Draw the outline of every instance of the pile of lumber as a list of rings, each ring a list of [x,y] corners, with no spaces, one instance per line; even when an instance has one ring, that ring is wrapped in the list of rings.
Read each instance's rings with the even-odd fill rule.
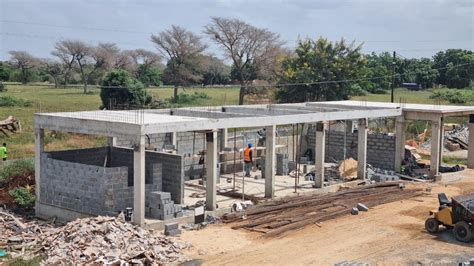
[[[232,229],[245,229],[264,233],[266,237],[272,237],[279,236],[291,231],[301,229],[310,224],[314,224],[346,215],[351,213],[351,209],[360,203],[370,207],[390,202],[403,200],[424,194],[421,189],[401,189],[399,183],[383,183],[381,184],[369,185],[340,191],[335,193],[325,194],[309,194],[297,196],[293,196],[267,202],[249,209],[244,213],[230,213],[225,215],[222,220],[225,223],[233,223]]]
[[[0,132],[2,132],[5,136],[9,137],[8,133],[7,132],[15,133],[19,131],[20,133],[21,131],[21,125],[19,121],[15,118],[13,116],[9,116],[7,119],[3,120],[0,121]]]

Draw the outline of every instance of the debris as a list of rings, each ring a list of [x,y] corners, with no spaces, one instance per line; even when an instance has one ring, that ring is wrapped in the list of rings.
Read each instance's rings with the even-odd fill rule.
[[[368,211],[369,209],[368,207],[361,203],[358,203],[357,205],[357,209],[360,211]]]
[[[253,207],[245,212],[234,212],[225,214],[222,218],[223,223],[233,223],[232,229],[238,229],[242,228],[253,231],[264,233],[266,237],[273,237],[281,235],[291,231],[300,229],[307,225],[314,224],[339,217],[348,214],[352,208],[348,206],[354,206],[360,202],[364,202],[365,206],[370,207],[403,199],[407,199],[421,195],[423,193],[421,189],[407,189],[401,190],[398,183],[378,183],[380,184],[367,185],[359,187],[346,189],[330,194],[310,193],[297,196],[292,196],[262,203]]]
[[[376,182],[399,181],[399,177],[396,175],[394,171],[389,170],[385,170],[373,167],[368,167],[367,169],[367,173],[368,179],[372,180]]]
[[[352,158],[348,158],[340,163],[338,168],[340,177],[347,181],[353,180],[357,178],[357,172],[358,162]]]
[[[91,264],[106,263],[125,264],[129,263],[148,264],[163,264],[183,262],[185,258],[181,253],[182,246],[178,243],[173,242],[161,234],[148,231],[124,221],[124,217],[98,217],[79,219],[60,227],[55,227],[46,222],[36,220],[19,222],[24,225],[24,229],[19,228],[17,224],[19,219],[2,210],[0,217],[0,247],[4,246],[12,257],[18,256],[25,257],[36,255],[40,255],[44,257],[42,264],[48,265],[55,264]]]
[[[439,167],[439,172],[442,173],[455,172],[464,170],[464,167],[458,165],[452,166],[444,166],[444,165]]]
[[[21,132],[21,125],[19,121],[15,118],[13,116],[9,116],[7,119],[0,121],[0,132],[1,132],[7,137],[9,137],[7,131],[13,133]]]
[[[351,214],[354,215],[358,215],[359,211],[358,208],[354,207],[353,209],[352,207]]]

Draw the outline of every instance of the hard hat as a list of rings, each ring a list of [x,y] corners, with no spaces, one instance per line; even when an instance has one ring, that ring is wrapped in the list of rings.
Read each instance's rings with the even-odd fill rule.
[[[252,147],[252,144],[250,143],[248,143],[248,147]]]

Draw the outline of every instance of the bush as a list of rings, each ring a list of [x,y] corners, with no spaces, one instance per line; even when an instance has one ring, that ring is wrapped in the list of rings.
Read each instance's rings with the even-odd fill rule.
[[[7,90],[6,85],[1,82],[0,83],[0,92],[8,91]]]
[[[35,169],[33,160],[27,159],[22,159],[24,160],[20,160],[14,161],[8,164],[1,169],[0,174],[0,180],[16,177],[33,175]]]
[[[100,95],[102,102],[102,108],[107,108],[110,102],[118,106],[132,106],[141,107],[150,104],[152,100],[152,97],[141,82],[133,78],[129,73],[124,70],[114,70],[106,75],[102,84]]]
[[[435,90],[431,96],[430,97],[431,99],[435,99],[447,101],[450,103],[457,104],[463,104],[469,102],[474,101],[474,91],[470,90],[450,89],[441,89],[439,90]]]
[[[35,197],[28,189],[23,187],[19,187],[11,190],[9,192],[13,199],[16,204],[20,207],[26,209],[30,209],[34,207],[35,203]]]
[[[28,107],[32,106],[32,102],[31,101],[27,101],[10,96],[0,96],[0,107]]]
[[[176,100],[175,98],[175,103],[178,104],[190,104],[195,102],[196,100],[201,99],[208,99],[210,98],[206,93],[202,92],[195,92],[191,94],[181,93],[178,94]]]

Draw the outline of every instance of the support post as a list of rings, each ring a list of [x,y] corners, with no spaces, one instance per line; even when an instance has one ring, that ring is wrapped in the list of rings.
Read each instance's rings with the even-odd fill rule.
[[[468,141],[468,152],[467,167],[471,169],[474,169],[474,114],[471,114],[469,117],[469,123],[468,128],[469,132]]]
[[[172,132],[171,135],[171,142],[174,148],[174,149],[173,153],[176,154],[177,152],[178,147],[177,146],[177,132]]]
[[[322,188],[324,183],[324,172],[325,150],[325,123],[321,122],[316,124],[316,144],[314,148],[315,168],[315,174],[314,187],[317,188]]]
[[[434,120],[432,120],[432,138],[431,142],[430,169],[430,177],[432,178],[436,178],[439,174],[440,159],[442,158],[442,139],[442,135],[441,135],[443,124],[441,118]]]
[[[115,137],[108,137],[108,146],[110,147],[114,147],[118,144],[116,144],[117,142],[117,138]]]
[[[41,160],[42,154],[44,151],[44,129],[40,128],[35,128],[35,192],[36,196],[35,207],[35,212],[37,216],[40,214],[40,205],[41,185]]]
[[[143,226],[145,222],[145,136],[140,136],[134,146],[134,153],[133,151],[134,159],[134,180],[133,184],[134,188],[134,208],[133,219],[134,223],[140,226]]]
[[[266,144],[265,159],[265,198],[274,198],[275,182],[275,154],[276,132],[276,125],[266,127],[265,146]]]
[[[358,122],[358,154],[357,156],[358,160],[358,164],[357,177],[360,179],[365,179],[366,177],[367,151],[367,140],[368,124],[367,119],[363,118],[365,119],[359,119]]]
[[[206,133],[206,150],[207,148],[206,157],[206,209],[212,211],[216,209],[216,189],[217,167],[217,131],[214,131]]]
[[[406,130],[406,122],[403,116],[401,116],[396,118],[396,123],[395,128],[396,126],[395,145],[395,153],[394,170],[398,173],[400,173],[401,166],[405,156],[405,152]]]
[[[219,162],[220,160],[221,172],[222,173],[227,173],[227,165],[226,161],[227,157],[226,155],[225,148],[227,147],[228,137],[228,131],[225,127],[224,129],[220,129],[220,137],[221,135],[220,142],[220,149],[221,153],[219,157],[220,157]]]

